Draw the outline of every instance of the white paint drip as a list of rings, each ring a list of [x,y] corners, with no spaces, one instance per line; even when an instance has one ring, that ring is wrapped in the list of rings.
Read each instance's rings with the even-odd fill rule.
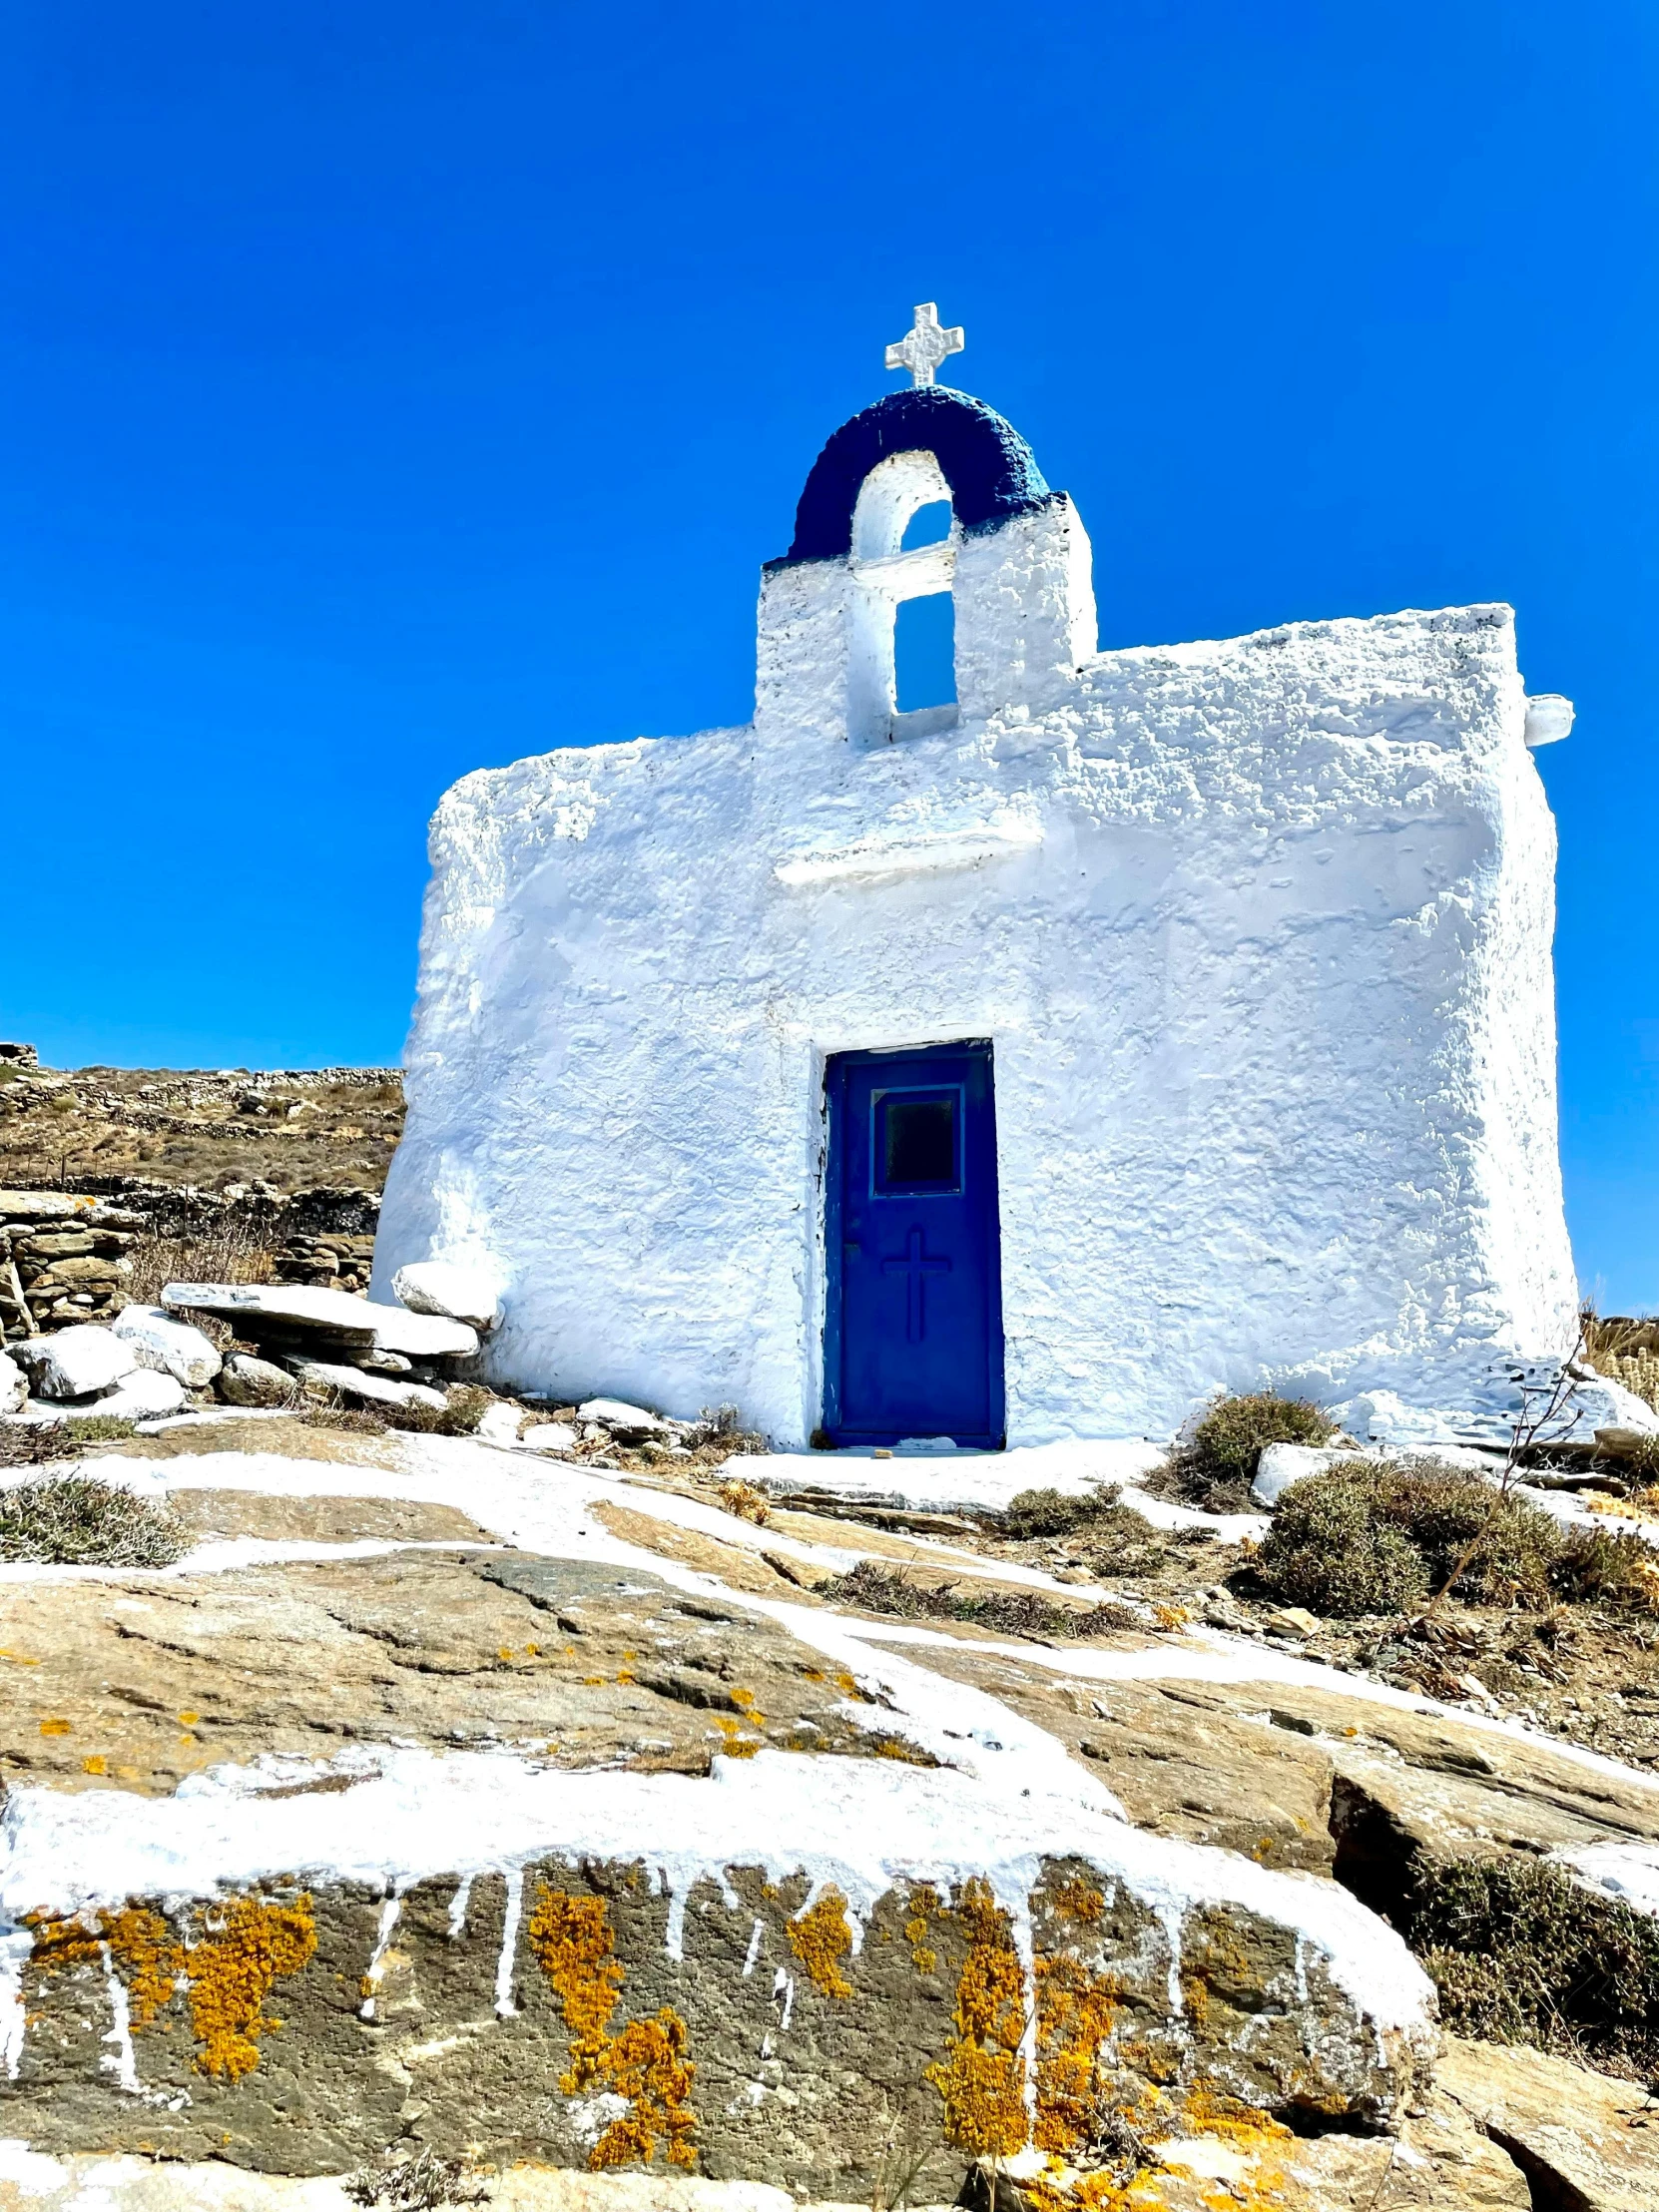
[[[401,1912],[402,1896],[398,1893],[387,1899],[382,1906],[375,1944],[363,1977],[365,1993],[359,2008],[359,2017],[372,2022],[376,2017],[375,2002],[386,1950]]]
[[[678,1963],[684,1960],[684,1924],[689,1892],[687,1887],[668,1885],[666,1874],[659,1870],[658,1881],[669,1888],[669,1907],[665,1936],[665,1946],[668,1956]]]
[[[0,2064],[7,2080],[18,2079],[24,2043],[26,2016],[22,1988],[23,1968],[32,1948],[32,1936],[26,1931],[3,1925],[0,1929]]]
[[[448,1910],[447,1935],[451,1941],[459,1939],[465,1933],[468,1909],[473,1882],[473,1878],[470,1874],[463,1877],[458,1884]]]
[[[1164,1929],[1170,1951],[1168,1971],[1168,1999],[1173,2017],[1180,2018],[1184,2012],[1184,2001],[1180,1978],[1182,1957],[1181,1942],[1183,1913],[1181,1906],[1173,1901],[1157,1905],[1154,1910]]]
[[[775,2000],[782,1994],[783,2002],[780,2026],[782,2032],[786,2033],[790,2030],[796,1982],[783,1966],[775,1968],[774,1993]]]
[[[743,1977],[747,1978],[752,1975],[760,1953],[764,1933],[764,1924],[758,1917],[754,1922],[743,1968]]]
[[[522,1911],[524,1877],[521,1868],[514,1868],[506,1873],[506,1899],[503,1930],[495,1983],[495,2011],[502,2018],[517,2017],[518,2009],[512,1993],[517,1940]]]
[[[115,2074],[117,2088],[132,2094],[142,2094],[131,2030],[131,2011],[128,1991],[116,1972],[108,1941],[99,1944],[113,2023],[102,2039],[114,2048],[99,2060],[101,2070]]]

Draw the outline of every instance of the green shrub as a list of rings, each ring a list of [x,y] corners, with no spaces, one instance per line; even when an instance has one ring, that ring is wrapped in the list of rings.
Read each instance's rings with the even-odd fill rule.
[[[1325,1473],[1305,1478],[1285,1493],[1254,1564],[1258,1577],[1274,1598],[1328,1617],[1343,1618],[1401,1610],[1423,1598],[1429,1589],[1423,1559],[1405,1534],[1379,1515],[1373,1485],[1357,1476],[1356,1462],[1345,1462]]]
[[[0,1558],[64,1564],[155,1566],[170,1564],[190,1550],[196,1538],[170,1511],[121,1487],[78,1473],[28,1481],[0,1491]]]
[[[1499,1499],[1492,1485],[1476,1472],[1430,1460],[1377,1461],[1346,1460],[1297,1483],[1283,1495],[1254,1567],[1271,1596],[1338,1618],[1396,1611],[1440,1589],[1473,1539],[1480,1539],[1452,1588],[1452,1595],[1471,1603],[1543,1608],[1559,1593],[1565,1563],[1577,1548],[1550,1517],[1524,1499]],[[1634,1570],[1603,1541],[1579,1571],[1582,1584],[1632,1578]]]
[[[1001,1533],[1012,1540],[1021,1541],[1068,1534],[1109,1514],[1118,1502],[1118,1486],[1099,1484],[1083,1495],[1069,1495],[1049,1487],[1031,1489],[1017,1493],[1001,1515]]]
[[[1208,1510],[1225,1511],[1245,1507],[1264,1447],[1276,1441],[1323,1446],[1337,1430],[1321,1407],[1304,1398],[1286,1398],[1270,1391],[1221,1398],[1198,1422],[1190,1438],[1173,1451],[1168,1467],[1185,1495]]]
[[[1443,2023],[1454,2032],[1501,2041],[1528,2041],[1650,2064],[1659,2052],[1659,1924],[1618,1901],[1596,1895],[1547,1862],[1507,1855],[1496,1859],[1433,1865],[1417,1877],[1404,1932],[1438,1986]]]

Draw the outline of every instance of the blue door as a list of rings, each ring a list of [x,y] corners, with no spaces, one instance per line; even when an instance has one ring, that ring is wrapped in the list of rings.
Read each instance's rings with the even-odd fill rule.
[[[827,1204],[828,1299],[824,1429],[835,1444],[889,1444],[906,1437],[948,1437],[959,1443],[997,1448],[1003,1441],[1003,1381],[992,1054],[989,1043],[968,1043],[891,1053],[848,1053],[831,1057],[827,1074],[830,1134]]]

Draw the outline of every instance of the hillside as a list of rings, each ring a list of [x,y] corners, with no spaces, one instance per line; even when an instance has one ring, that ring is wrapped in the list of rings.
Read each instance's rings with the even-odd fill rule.
[[[95,1066],[66,1070],[41,1066],[30,1046],[0,1043],[0,1188],[91,1188],[123,1176],[213,1191],[262,1181],[284,1193],[328,1184],[380,1191],[404,1121],[401,1082],[396,1069],[336,1067],[317,1070],[153,1070]]]

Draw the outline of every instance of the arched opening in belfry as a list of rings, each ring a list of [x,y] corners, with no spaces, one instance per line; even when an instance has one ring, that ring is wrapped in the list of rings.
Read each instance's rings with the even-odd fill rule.
[[[893,647],[895,710],[899,714],[956,704],[954,656],[954,597],[947,591],[900,600],[895,608]]]
[[[949,537],[953,518],[953,510],[950,500],[932,500],[917,508],[905,523],[898,550],[906,552],[943,542]]]
[[[954,571],[959,532],[950,486],[933,452],[917,448],[890,454],[870,470],[858,492],[851,523],[851,567],[858,588],[852,611],[861,703],[852,717],[867,741],[881,742],[938,726],[941,712],[947,720],[956,707]]]

